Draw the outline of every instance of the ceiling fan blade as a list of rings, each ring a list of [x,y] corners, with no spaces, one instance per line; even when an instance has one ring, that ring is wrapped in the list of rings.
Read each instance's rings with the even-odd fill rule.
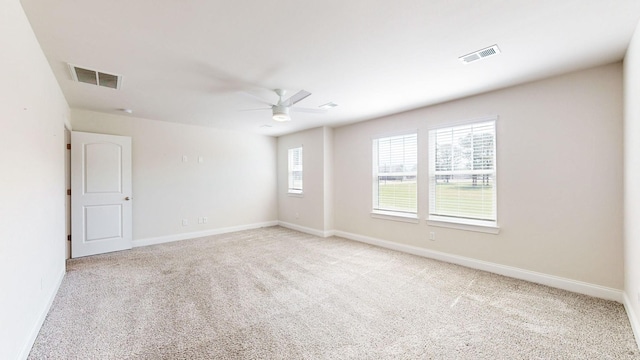
[[[193,65],[197,71],[211,80],[214,86],[212,90],[214,92],[223,92],[240,91],[250,89],[260,89],[264,88],[255,81],[248,81],[241,77],[225,71],[212,65],[212,64],[205,62],[198,62]]]
[[[300,90],[299,92],[293,95],[286,100],[281,103],[285,106],[291,106],[311,95],[311,93],[305,90]]]
[[[260,97],[245,91],[238,92],[244,96],[252,98],[254,100],[256,100],[266,105],[271,106],[276,105]]]
[[[251,111],[268,110],[272,110],[272,108],[270,107],[266,107],[262,108],[258,108],[246,109],[240,109],[236,111],[244,112]]]
[[[325,109],[304,108],[297,107],[291,107],[290,109],[294,111],[299,112],[313,113],[320,114],[326,113],[329,112]]]

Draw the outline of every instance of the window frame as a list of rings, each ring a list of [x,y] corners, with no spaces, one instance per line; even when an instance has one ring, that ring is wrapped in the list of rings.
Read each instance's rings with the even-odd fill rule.
[[[287,165],[288,163],[287,171],[288,187],[287,194],[290,196],[295,196],[302,197],[304,193],[304,183],[303,179],[304,175],[304,156],[303,145],[292,147],[293,148],[288,148],[287,155]],[[300,166],[300,170],[292,169],[293,165],[295,151],[299,151]],[[296,188],[294,183],[293,176],[293,171],[300,171],[300,188]]]
[[[428,212],[426,221],[428,225],[497,234],[499,232],[498,219],[498,181],[497,176],[498,172],[497,159],[497,141],[498,115],[490,116],[463,121],[443,124],[428,128],[428,152],[429,156],[428,167],[428,183],[429,187],[428,196]],[[475,124],[488,123],[493,121],[493,164],[492,177],[494,190],[493,191],[493,213],[495,216],[495,220],[487,220],[475,219],[459,216],[446,216],[433,214],[436,200],[435,195],[435,177],[439,172],[435,169],[436,163],[435,143],[434,142],[435,131],[445,129],[451,129],[459,127],[472,126]],[[474,169],[468,170],[468,175],[473,175]],[[465,172],[458,170],[460,175]]]
[[[418,209],[419,193],[418,195],[419,142],[418,130],[414,129],[406,131],[382,134],[371,138],[372,148],[372,203],[371,217],[376,218],[397,221],[419,223]],[[409,135],[415,136],[416,144],[416,169],[413,173],[404,171],[400,173],[415,176],[416,186],[415,202],[416,204],[415,212],[409,212],[391,209],[387,209],[376,207],[379,202],[378,179],[381,173],[378,172],[379,141],[383,139],[408,136]]]

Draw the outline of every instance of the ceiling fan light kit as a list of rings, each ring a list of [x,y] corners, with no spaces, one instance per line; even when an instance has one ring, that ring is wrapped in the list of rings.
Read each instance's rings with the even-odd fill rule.
[[[279,104],[277,105],[273,105],[273,120],[277,121],[282,122],[290,121],[291,119],[289,115],[289,108],[283,105]]]

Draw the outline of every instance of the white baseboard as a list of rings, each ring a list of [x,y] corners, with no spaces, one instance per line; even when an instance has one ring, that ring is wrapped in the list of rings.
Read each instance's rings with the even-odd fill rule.
[[[639,319],[636,314],[632,305],[632,299],[628,296],[627,292],[624,292],[624,301],[623,303],[625,308],[632,328],[638,346],[640,349],[640,324]]]
[[[133,247],[137,247],[153,245],[177,241],[191,239],[208,236],[240,231],[260,228],[265,227],[276,226],[280,223],[277,221],[271,221],[265,222],[229,227],[213,229],[194,232],[185,233],[162,236],[158,237],[139,239],[133,241]]]
[[[280,221],[277,224],[283,227],[298,231],[316,236],[325,238],[334,235],[335,231],[331,230],[324,231],[298,225],[286,222]]]
[[[33,346],[43,324],[48,314],[62,282],[66,273],[66,267],[63,267],[62,271],[58,276],[54,287],[49,295],[45,306],[40,313],[36,321],[33,325],[29,335],[17,359],[27,359],[30,352]]]
[[[334,231],[335,235],[341,237],[382,247],[411,254],[443,261],[502,275],[545,285],[556,288],[622,303],[623,301],[623,293],[621,290],[546,274],[465,257],[417,247],[366,236],[340,231]]]

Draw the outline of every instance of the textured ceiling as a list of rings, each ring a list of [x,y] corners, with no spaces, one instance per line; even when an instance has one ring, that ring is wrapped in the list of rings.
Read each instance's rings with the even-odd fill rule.
[[[319,126],[333,126],[360,121],[622,59],[640,16],[640,0],[410,0],[388,1],[356,0],[349,1],[251,0],[220,1],[204,0],[58,0],[54,1],[22,0],[22,4],[68,102],[71,107],[130,116],[118,109],[133,109],[132,116],[272,135],[279,135]],[[311,109],[331,101],[340,105],[324,114],[292,112],[292,122],[274,123],[269,110],[247,111],[240,110],[264,107],[254,96],[274,102],[278,99],[271,89],[284,88],[290,95],[303,88],[313,94],[296,105]],[[72,82],[66,63],[122,75],[122,87],[118,90]],[[465,66],[457,57],[497,43],[503,53]]]

